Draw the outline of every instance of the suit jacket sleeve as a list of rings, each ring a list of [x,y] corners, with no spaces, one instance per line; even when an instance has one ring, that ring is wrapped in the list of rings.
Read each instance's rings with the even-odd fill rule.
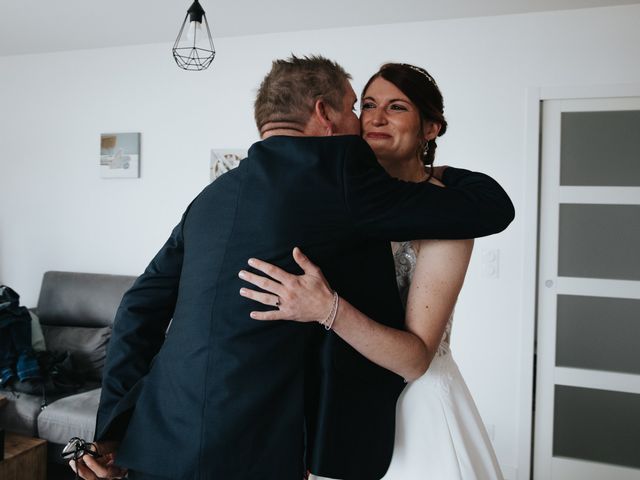
[[[446,169],[443,180],[445,188],[427,182],[417,183],[401,181],[390,177],[379,164],[372,151],[364,141],[355,137],[348,145],[344,161],[344,184],[345,200],[355,225],[364,235],[389,240],[402,241],[427,238],[448,239],[474,238],[497,233],[505,229],[514,218],[514,208],[507,194],[495,180],[484,174],[450,167]]]
[[[183,237],[182,230],[186,212],[181,222],[172,232],[170,237],[142,274],[124,296],[116,314],[103,375],[101,398],[96,423],[96,440],[121,440],[141,386],[141,381],[148,372],[152,362],[164,342],[165,334],[175,309],[183,260]]]

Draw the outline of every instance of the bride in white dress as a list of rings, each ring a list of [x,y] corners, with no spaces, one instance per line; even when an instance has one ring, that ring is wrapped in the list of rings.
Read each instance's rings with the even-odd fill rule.
[[[442,339],[426,373],[409,383],[399,398],[396,411],[396,431],[393,457],[389,469],[383,478],[387,480],[414,479],[503,479],[495,455],[478,411],[450,350],[450,343],[453,314],[447,320]],[[410,310],[420,302],[408,297],[421,297],[419,281],[412,281],[416,268],[424,261],[419,254],[431,249],[427,256],[437,255],[437,250],[454,252],[447,245],[457,241],[440,241],[441,245],[431,245],[429,241],[416,242],[423,247],[417,253],[412,242],[400,243],[394,255],[398,284],[403,300]],[[438,288],[432,284],[424,288]]]
[[[473,240],[422,240],[393,244],[397,283],[406,309],[406,332],[379,325],[341,298],[331,328],[359,352],[373,362],[403,377],[408,383],[397,403],[395,440],[392,460],[383,480],[499,480],[503,478],[485,428],[469,391],[451,354],[449,346],[454,306],[463,283],[473,246]],[[434,176],[442,176],[442,169],[432,167],[436,146],[435,139],[446,131],[441,92],[433,79],[424,69],[404,64],[386,64],[368,81],[362,96],[360,117],[363,136],[372,148],[381,164],[391,176],[411,182],[429,181],[443,186]],[[294,258],[306,274],[300,276],[292,275],[264,262],[256,261],[251,266],[278,280],[278,299],[287,298],[280,307],[281,318],[302,321],[323,321],[331,309],[333,293],[319,269],[296,248]],[[242,295],[273,306],[273,299],[244,288]],[[255,275],[242,277],[255,285],[258,281]],[[438,210],[435,204],[425,215],[438,215]],[[311,479],[328,480],[311,475]]]

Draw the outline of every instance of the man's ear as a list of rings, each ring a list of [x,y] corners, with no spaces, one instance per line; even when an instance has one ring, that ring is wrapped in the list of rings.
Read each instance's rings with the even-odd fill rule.
[[[314,106],[314,110],[313,114],[314,118],[324,134],[324,135],[329,136],[333,135],[334,131],[334,125],[330,118],[330,109],[327,105],[323,100],[316,100]]]
[[[427,140],[431,140],[435,139],[438,135],[441,129],[442,125],[439,123],[426,121],[423,125],[423,138]]]

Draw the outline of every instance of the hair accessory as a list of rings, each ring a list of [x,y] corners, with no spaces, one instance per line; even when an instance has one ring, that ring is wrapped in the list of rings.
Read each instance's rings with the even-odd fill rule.
[[[424,69],[410,64],[402,63],[401,65],[405,67],[409,68],[419,73],[425,77],[429,82],[435,86],[437,86],[437,84],[432,76]]]
[[[332,307],[330,311],[328,316],[324,320],[319,323],[324,326],[325,330],[330,330],[332,327],[334,322],[337,315],[338,308],[339,302],[339,297],[336,291],[333,291],[333,300]]]

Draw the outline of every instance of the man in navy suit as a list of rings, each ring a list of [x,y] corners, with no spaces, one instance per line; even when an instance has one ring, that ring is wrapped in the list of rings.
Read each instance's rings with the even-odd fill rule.
[[[123,473],[112,462],[127,468],[132,479],[300,480],[308,465],[317,474],[353,480],[373,480],[384,476],[393,448],[395,401],[404,384],[401,378],[371,363],[322,326],[289,322],[262,322],[250,319],[253,303],[237,294],[242,285],[237,275],[251,256],[263,259],[294,273],[298,270],[290,254],[294,245],[302,248],[345,299],[374,318],[399,328],[404,315],[397,290],[389,241],[425,238],[467,238],[497,233],[513,220],[513,206],[499,184],[483,174],[448,168],[441,177],[448,188],[397,181],[385,174],[367,144],[359,137],[359,123],[353,109],[356,99],[347,73],[336,63],[319,56],[275,61],[259,90],[254,111],[262,140],[253,145],[239,167],[211,183],[189,205],[171,236],[123,299],[115,321],[106,364],[96,430],[99,459],[87,456],[77,465],[82,478],[113,478]],[[430,215],[432,204],[438,204],[439,215]]]

